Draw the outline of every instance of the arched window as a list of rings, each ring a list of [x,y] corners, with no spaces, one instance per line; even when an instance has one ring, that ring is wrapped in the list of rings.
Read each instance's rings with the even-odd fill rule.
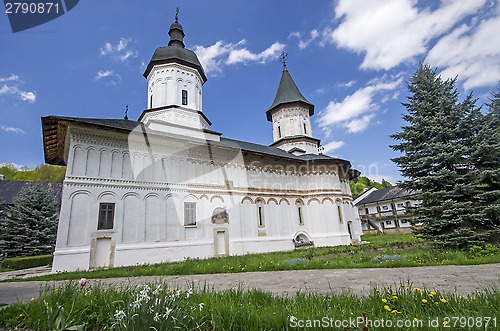
[[[261,227],[265,227],[264,209],[264,205],[265,203],[262,199],[258,199],[256,200],[257,212],[258,226]]]
[[[297,200],[295,204],[297,208],[298,219],[299,221],[299,225],[304,225],[303,211],[303,207],[304,205],[302,201],[303,200]]]

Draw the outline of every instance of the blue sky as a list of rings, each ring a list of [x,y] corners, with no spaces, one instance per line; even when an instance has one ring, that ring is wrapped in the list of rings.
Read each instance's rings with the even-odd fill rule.
[[[107,118],[122,118],[127,104],[130,119],[136,119],[147,106],[147,83],[142,74],[155,49],[168,43],[168,28],[174,19],[176,6],[180,7],[179,22],[184,26],[186,47],[197,52],[209,79],[204,86],[203,111],[213,123],[212,128],[226,137],[268,145],[272,142],[271,123],[266,121],[265,112],[273,101],[283,66],[276,60],[283,49],[288,53],[287,67],[304,96],[315,105],[315,114],[312,119],[314,136],[321,139],[327,154],[349,160],[365,175],[378,180],[384,178],[392,182],[402,178],[390,159],[398,155],[388,147],[393,142],[388,136],[400,130],[404,108],[401,104],[408,94],[405,83],[421,62],[428,62],[445,77],[458,77],[458,89],[463,97],[472,90],[483,103],[500,84],[500,5],[498,1],[468,0],[417,1],[413,0],[345,0],[217,1],[195,0],[175,1],[83,0],[70,12],[48,23],[22,32],[12,34],[6,14],[0,12],[0,163],[13,163],[30,167],[44,163],[40,117],[48,115]]]

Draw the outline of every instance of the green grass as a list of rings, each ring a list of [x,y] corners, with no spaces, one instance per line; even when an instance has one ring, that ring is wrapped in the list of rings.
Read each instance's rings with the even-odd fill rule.
[[[402,330],[404,327],[376,327],[374,323],[389,322],[394,326],[398,323],[409,323],[407,330],[497,330],[500,326],[500,291],[496,289],[484,290],[465,297],[447,293],[437,293],[429,289],[414,288],[409,284],[378,289],[374,288],[369,295],[360,297],[348,292],[331,294],[298,293],[293,296],[280,296],[257,290],[242,290],[237,288],[220,292],[205,289],[197,292],[174,290],[163,284],[151,284],[134,288],[104,288],[98,285],[81,287],[75,282],[68,282],[60,288],[47,287],[39,298],[27,304],[18,304],[4,308],[0,317],[0,328],[24,328],[40,330],[76,330],[80,329],[91,330],[170,330],[175,328],[181,330],[313,330],[319,327],[307,328],[307,323],[328,323],[325,329],[344,330],[343,326],[335,324],[352,319],[356,322],[364,316],[373,323],[367,330]],[[448,320],[448,328],[442,324]],[[347,329],[354,330],[352,323]],[[362,325],[356,324],[359,331]],[[487,321],[490,327],[484,327]],[[428,324],[435,323],[437,327]]]
[[[63,273],[32,278],[26,280],[58,280],[86,278],[100,278],[146,276],[180,275],[226,273],[261,271],[271,271],[313,269],[373,268],[426,266],[441,265],[468,265],[473,264],[500,263],[500,250],[492,251],[481,250],[472,252],[438,249],[411,234],[387,234],[385,235],[369,235],[363,236],[363,240],[371,242],[368,244],[345,246],[327,247],[300,249],[292,251],[205,259],[201,260],[193,259],[181,262],[125,267],[87,271]]]

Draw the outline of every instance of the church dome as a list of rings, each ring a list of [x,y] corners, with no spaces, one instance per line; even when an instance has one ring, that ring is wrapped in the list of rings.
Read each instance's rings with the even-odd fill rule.
[[[167,46],[157,48],[154,53],[144,73],[144,77],[147,77],[152,70],[153,66],[170,63],[178,63],[196,69],[205,83],[207,79],[204,70],[197,56],[193,51],[186,49],[183,40],[184,36],[185,36],[182,25],[179,23],[176,14],[176,20],[171,25],[169,31],[170,40]]]

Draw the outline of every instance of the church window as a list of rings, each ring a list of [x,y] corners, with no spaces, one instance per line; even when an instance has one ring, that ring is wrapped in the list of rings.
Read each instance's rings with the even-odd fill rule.
[[[279,125],[278,127],[278,135],[280,139],[281,137],[281,129]]]
[[[305,134],[307,134],[306,123],[303,123],[304,133]]]
[[[186,90],[182,90],[182,105],[187,105],[188,103],[188,91]]]
[[[342,225],[343,221],[343,216],[342,209],[340,205],[337,206],[337,208],[339,217],[339,221]]]
[[[259,227],[264,227],[263,209],[263,206],[258,206],[258,213]]]
[[[192,226],[196,225],[196,203],[194,202],[184,202],[184,225],[187,226]]]
[[[113,203],[100,203],[99,208],[98,230],[100,230],[113,229],[114,225],[114,216],[115,204]]]
[[[304,225],[303,210],[303,202],[299,200],[299,201],[296,202],[297,211],[298,215],[299,225]]]
[[[150,98],[150,108],[153,108],[153,95],[151,95]]]
[[[303,218],[302,210],[302,206],[298,206],[298,213],[299,221],[299,225],[304,225]]]

